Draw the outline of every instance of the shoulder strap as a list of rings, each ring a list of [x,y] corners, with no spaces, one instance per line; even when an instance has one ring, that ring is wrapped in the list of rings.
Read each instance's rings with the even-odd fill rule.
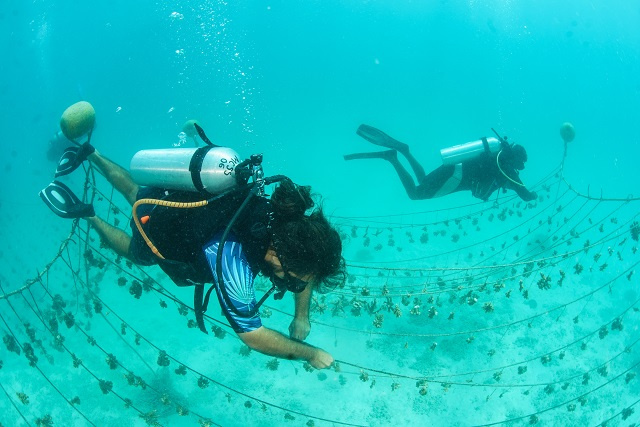
[[[484,150],[485,153],[490,154],[490,149],[487,138],[485,137],[483,137],[481,138]]]

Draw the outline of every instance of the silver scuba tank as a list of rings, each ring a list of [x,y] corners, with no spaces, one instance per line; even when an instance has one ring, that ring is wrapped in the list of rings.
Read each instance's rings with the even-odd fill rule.
[[[229,147],[208,146],[199,148],[179,148],[142,150],[136,153],[131,160],[130,171],[133,179],[137,184],[169,189],[187,191],[202,191],[212,194],[220,193],[236,185],[235,168],[240,162],[238,154]]]
[[[501,149],[501,143],[497,138],[489,137],[474,141],[446,148],[440,150],[443,164],[448,165],[460,163],[474,158],[486,151],[493,153],[498,153]]]

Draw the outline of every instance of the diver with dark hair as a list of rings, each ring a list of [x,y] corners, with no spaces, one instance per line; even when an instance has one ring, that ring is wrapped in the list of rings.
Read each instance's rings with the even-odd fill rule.
[[[132,206],[131,236],[96,216],[92,206],[81,202],[66,185],[57,180],[41,191],[40,196],[57,215],[66,218],[84,218],[98,233],[103,241],[118,254],[139,265],[159,265],[178,286],[194,286],[194,306],[198,327],[207,334],[202,317],[207,307],[210,293],[215,289],[223,313],[236,333],[247,346],[262,353],[288,359],[302,359],[319,369],[330,367],[334,358],[326,351],[302,342],[310,333],[309,308],[312,290],[325,292],[343,284],[346,276],[340,236],[327,220],[320,207],[315,207],[310,187],[297,185],[285,177],[263,178],[260,155],[240,163],[232,149],[211,144],[198,126],[201,137],[209,146],[195,149],[142,150],[132,160],[131,173],[103,156],[87,142],[63,155],[55,177],[69,174],[86,159],[95,165]],[[289,337],[262,326],[258,308],[273,291],[278,300],[288,290],[295,294],[295,315],[289,327]],[[257,273],[268,277],[274,285],[260,301],[256,301],[254,282]],[[174,160],[179,164],[189,163],[189,170],[173,172],[166,165]],[[269,199],[263,195],[264,184],[280,182]],[[241,183],[253,174],[254,184]],[[205,296],[204,283],[213,283]],[[189,176],[189,183],[179,182],[183,176]],[[150,183],[169,184],[161,186],[142,186]]]
[[[376,128],[363,124],[358,129],[356,133],[371,143],[391,149],[385,151],[349,154],[344,156],[345,160],[378,158],[389,161],[394,167],[410,199],[414,200],[429,199],[460,191],[470,190],[474,197],[487,201],[493,192],[501,188],[505,191],[509,189],[514,190],[525,201],[536,200],[537,193],[528,190],[519,177],[519,171],[524,170],[527,154],[523,146],[509,143],[496,133],[497,138],[486,138],[441,150],[443,164],[428,174],[410,152],[408,145],[396,140]],[[415,175],[418,185],[396,157],[398,152],[405,156]]]

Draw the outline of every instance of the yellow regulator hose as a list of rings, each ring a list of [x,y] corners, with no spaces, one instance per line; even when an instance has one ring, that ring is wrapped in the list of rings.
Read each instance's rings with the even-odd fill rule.
[[[209,202],[206,200],[186,203],[182,202],[175,202],[149,198],[137,200],[133,205],[132,210],[132,216],[139,231],[146,243],[153,253],[161,259],[166,259],[159,251],[151,241],[143,229],[142,225],[148,221],[148,217],[143,217],[141,221],[137,214],[137,207],[140,205],[147,204],[175,208],[194,208],[206,206]]]

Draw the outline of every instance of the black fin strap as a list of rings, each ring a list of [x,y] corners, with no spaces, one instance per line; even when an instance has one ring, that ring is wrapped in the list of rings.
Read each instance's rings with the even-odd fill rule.
[[[206,146],[197,149],[193,155],[190,162],[189,166],[189,170],[191,174],[192,181],[197,191],[206,193],[204,186],[201,179],[201,172],[204,159],[209,150],[214,147],[210,146]]]
[[[207,308],[203,309],[203,299],[204,285],[200,284],[196,284],[194,288],[194,308],[196,319],[197,324],[200,330],[206,334],[208,333],[204,324],[203,315]],[[208,299],[208,293],[207,296]]]

